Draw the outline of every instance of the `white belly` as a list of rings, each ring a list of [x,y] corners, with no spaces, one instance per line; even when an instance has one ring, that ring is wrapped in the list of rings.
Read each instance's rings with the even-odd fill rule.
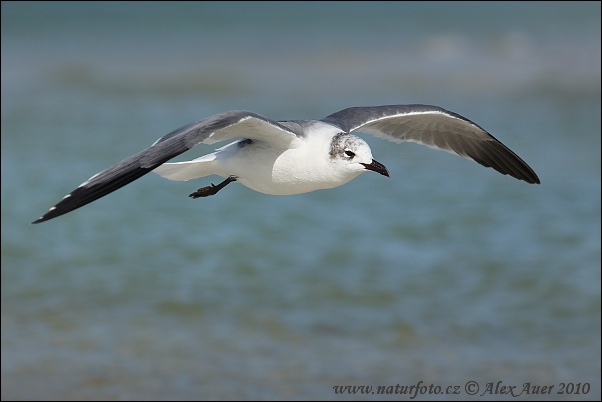
[[[237,182],[253,190],[270,195],[288,195],[297,194],[336,187],[346,183],[360,174],[344,177],[335,176],[329,165],[319,159],[309,158],[305,153],[307,148],[300,149],[294,148],[283,151],[264,148],[253,143],[237,150],[236,157],[219,158],[220,171],[219,175],[226,177],[233,175],[238,177]]]

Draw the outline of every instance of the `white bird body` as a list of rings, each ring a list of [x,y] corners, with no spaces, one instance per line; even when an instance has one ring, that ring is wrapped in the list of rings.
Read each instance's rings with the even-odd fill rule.
[[[538,176],[522,159],[478,125],[459,115],[436,106],[424,105],[391,105],[371,107],[354,107],[342,110],[319,120],[299,120],[275,121],[255,113],[244,111],[224,112],[186,125],[162,137],[146,149],[94,175],[79,186],[34,223],[40,223],[74,210],[114,191],[152,171],[170,180],[183,181],[215,174],[225,178],[222,183],[201,188],[189,196],[196,198],[214,195],[229,183],[236,181],[255,191],[272,195],[289,195],[336,187],[346,183],[367,170],[390,176],[386,167],[373,159],[371,150],[366,142],[352,133],[361,132],[396,143],[412,142],[459,155],[502,173],[530,183],[540,183]],[[167,161],[199,144],[210,144],[229,140],[237,140],[193,161],[171,163]]]
[[[167,179],[177,181],[185,181],[215,174],[224,178],[235,176],[237,182],[255,191],[271,195],[290,195],[337,187],[348,182],[367,170],[362,166],[357,166],[357,169],[333,169],[333,164],[339,163],[338,159],[329,158],[329,148],[333,137],[341,131],[329,124],[319,122],[312,122],[312,135],[293,139],[287,149],[272,146],[269,142],[261,141],[239,140],[218,149],[212,153],[190,161],[163,164],[152,171]],[[358,137],[354,136],[362,145],[363,156],[360,160],[356,149],[356,162],[372,163],[372,156],[369,146]]]

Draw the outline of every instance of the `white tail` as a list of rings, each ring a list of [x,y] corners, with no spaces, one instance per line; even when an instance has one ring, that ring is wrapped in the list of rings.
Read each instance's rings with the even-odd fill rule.
[[[171,163],[166,163],[154,169],[153,172],[167,179],[175,181],[183,181],[208,176],[214,174],[211,161],[215,160],[215,154],[213,153],[191,161]]]

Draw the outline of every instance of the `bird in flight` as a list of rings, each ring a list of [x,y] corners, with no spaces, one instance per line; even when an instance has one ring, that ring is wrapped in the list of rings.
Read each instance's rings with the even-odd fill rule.
[[[414,104],[347,108],[319,120],[295,120],[275,121],[253,112],[243,111],[230,111],[217,114],[181,127],[162,137],[146,149],[96,174],[67,195],[44,215],[32,223],[37,224],[54,218],[81,207],[118,189],[152,171],[170,180],[183,181],[215,174],[226,179],[219,184],[203,187],[189,195],[193,198],[206,197],[215,194],[231,182],[237,182],[253,190],[270,195],[289,195],[336,187],[345,184],[367,170],[389,177],[389,172],[385,166],[373,159],[371,149],[365,141],[351,133],[360,132],[397,143],[412,142],[465,157],[501,173],[532,184],[541,182],[536,174],[521,158],[477,124],[460,115],[436,106]],[[208,154],[190,161],[171,163],[167,161],[199,144],[211,144],[228,140],[236,140]]]

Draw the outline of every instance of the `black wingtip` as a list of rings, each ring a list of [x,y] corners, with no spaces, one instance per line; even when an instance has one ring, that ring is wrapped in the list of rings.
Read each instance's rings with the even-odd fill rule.
[[[55,207],[51,208],[48,212],[41,217],[30,223],[33,224],[38,224],[49,220],[64,214],[70,211],[71,209],[63,211],[61,211]]]
[[[60,215],[51,216],[47,216],[49,215],[48,213],[43,216],[32,222],[31,221],[32,226],[34,224],[38,224],[49,220],[54,218],[55,217]]]
[[[36,220],[30,223],[33,225],[33,224],[37,224],[45,221],[49,219],[51,219],[52,218],[47,218],[46,215],[48,214],[46,214]]]
[[[541,183],[539,178],[535,172],[523,161],[519,157],[519,160],[524,163],[523,164],[521,171],[523,175],[523,177],[517,177],[518,179],[523,180],[528,183],[531,184],[539,184]]]

